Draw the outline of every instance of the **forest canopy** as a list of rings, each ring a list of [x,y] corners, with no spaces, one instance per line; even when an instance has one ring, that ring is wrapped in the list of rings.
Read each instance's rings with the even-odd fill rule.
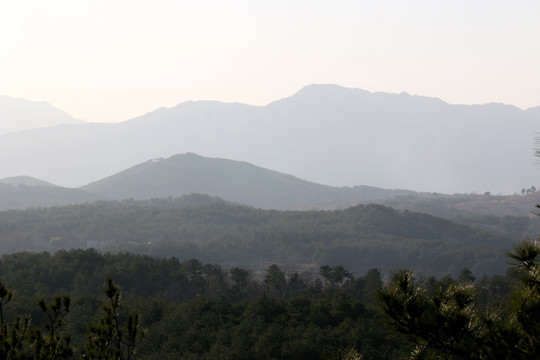
[[[400,211],[380,205],[361,205],[342,210],[324,211],[278,211],[257,209],[236,205],[202,195],[194,195],[181,198],[156,199],[145,201],[105,201],[89,204],[50,208],[40,208],[21,211],[5,211],[0,213],[0,250],[2,254],[24,251],[54,251],[62,249],[95,248],[101,251],[120,252],[127,251],[154,256],[175,257],[181,260],[196,258],[203,262],[216,263],[228,267],[239,266],[261,271],[271,264],[295,264],[306,269],[326,264],[344,266],[355,274],[361,274],[371,268],[391,270],[400,267],[413,269],[419,273],[442,276],[449,274],[457,275],[462,268],[467,267],[478,274],[503,274],[506,267],[505,253],[511,249],[516,239],[508,235],[498,235],[486,226],[481,228],[431,216],[406,210]],[[499,222],[525,228],[528,222]]]
[[[381,302],[377,294],[397,296],[396,307],[403,297],[392,290],[398,275],[387,285],[379,269],[371,269],[361,276],[356,276],[342,266],[323,265],[313,273],[271,263],[260,275],[249,269],[236,267],[227,270],[215,264],[204,264],[195,259],[180,262],[177,258],[166,259],[126,253],[104,254],[91,250],[62,250],[55,253],[20,253],[3,256],[0,260],[3,294],[0,312],[5,320],[2,341],[10,346],[11,333],[20,337],[18,354],[37,359],[67,359],[80,357],[128,359],[130,353],[140,359],[174,358],[179,359],[249,359],[258,358],[281,359],[335,359],[352,358],[373,359],[403,359],[418,340],[410,336],[415,327],[394,328],[380,310],[388,301]],[[512,292],[523,293],[520,284],[537,285],[523,268],[517,267],[518,272],[510,272],[507,276],[493,275],[476,279],[470,269],[462,269],[458,277],[420,278],[414,280],[414,289],[423,288],[434,294],[448,294],[460,288],[475,293],[474,306],[479,312],[495,309],[511,311],[513,302],[509,300]],[[526,301],[520,309],[521,318],[530,326],[537,324],[537,317],[523,317],[534,309],[534,303]],[[58,349],[55,357],[36,356],[38,334],[42,350]],[[115,328],[130,338],[120,343]],[[428,320],[432,307],[422,308]],[[433,351],[439,351],[435,345],[423,343]],[[538,264],[535,254],[531,263],[537,268]],[[27,332],[22,332],[21,324],[28,324]],[[410,312],[411,307],[397,307]],[[465,306],[472,306],[467,297]]]

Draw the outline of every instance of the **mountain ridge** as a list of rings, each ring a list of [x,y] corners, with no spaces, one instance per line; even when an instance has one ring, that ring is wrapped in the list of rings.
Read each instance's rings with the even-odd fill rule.
[[[482,222],[489,221],[480,217],[493,216],[528,216],[540,201],[540,192],[530,188],[512,196],[498,196],[487,192],[483,194],[459,194],[421,193],[408,190],[378,188],[369,186],[335,187],[319,184],[242,161],[218,158],[208,158],[192,153],[186,153],[164,158],[151,159],[77,189],[64,188],[39,179],[23,176],[0,179],[0,210],[36,207],[61,206],[103,200],[120,199],[141,199],[181,197],[196,193],[221,198],[227,201],[259,208],[283,210],[319,210],[342,209],[361,204],[376,203],[402,210],[410,210],[450,219],[477,217]]]
[[[290,96],[263,106],[254,106],[237,103],[203,102],[184,102],[172,108],[162,108],[128,121],[106,125],[88,124],[4,135],[0,137],[0,177],[25,174],[70,187],[82,186],[152,158],[164,158],[177,154],[192,152],[206,156],[245,161],[322,184],[336,186],[370,185],[385,188],[403,188],[419,191],[447,193],[486,192],[511,194],[535,183],[537,176],[532,149],[540,118],[510,105],[481,106],[448,104],[439,99],[405,94],[371,93],[364,90],[344,88],[336,85],[311,85]],[[84,164],[96,164],[91,170]]]
[[[174,155],[166,159],[153,159],[134,166],[118,173],[80,188],[85,191],[102,194],[115,199],[146,199],[172,196],[176,197],[196,193],[208,194],[232,202],[261,208],[276,209],[298,209],[323,208],[329,204],[354,204],[375,198],[369,195],[371,189],[366,187],[349,188],[345,187],[339,188],[318,184],[286,174],[256,166],[248,162],[217,158],[208,158],[192,153]],[[404,195],[414,193],[407,191],[377,189],[379,200],[399,194]]]
[[[33,101],[21,98],[17,98],[4,95],[0,95],[0,135],[4,134],[13,133],[39,128],[48,127],[65,124],[84,124],[86,122],[73,117],[66,112],[55,107],[45,101]]]
[[[0,183],[8,184],[13,185],[36,186],[56,186],[52,184],[43,180],[38,179],[28,176],[23,176],[25,175],[21,176],[9,177],[1,179],[0,178]]]

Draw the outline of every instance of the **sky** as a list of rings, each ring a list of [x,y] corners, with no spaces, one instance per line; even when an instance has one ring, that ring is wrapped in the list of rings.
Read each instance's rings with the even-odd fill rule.
[[[328,83],[373,91],[392,92],[437,97],[449,103],[478,104],[497,102],[514,105],[523,109],[540,105],[540,0],[447,1],[303,0],[245,0],[212,1],[150,0],[17,0],[0,3],[0,94],[37,101],[46,101],[79,119],[94,122],[115,122],[127,120],[164,106],[170,107],[187,100],[214,100],[261,105],[290,96],[307,84]]]

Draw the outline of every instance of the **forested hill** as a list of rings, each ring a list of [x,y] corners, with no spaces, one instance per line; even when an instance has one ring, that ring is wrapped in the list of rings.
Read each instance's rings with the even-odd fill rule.
[[[41,207],[60,206],[78,203],[93,202],[104,198],[101,195],[78,189],[72,189],[52,185],[37,179],[22,177],[7,179],[0,180],[0,210],[13,209],[21,209],[35,207]]]
[[[492,215],[501,216],[527,216],[540,200],[540,192],[533,186],[527,189],[523,188],[520,194],[501,196],[486,192],[482,195],[476,194],[459,194],[449,195],[394,189],[386,189],[369,186],[335,187],[319,184],[245,162],[219,158],[211,158],[189,153],[164,158],[152,159],[100,180],[77,189],[60,187],[39,179],[23,176],[0,179],[0,210],[58,206],[89,202],[99,200],[145,199],[182,196],[197,193],[220,197],[224,200],[264,209],[290,210],[341,209],[359,204],[376,203],[402,210],[406,209],[446,218],[468,217]]]
[[[129,251],[164,257],[174,256],[180,259],[196,258],[204,262],[217,263],[227,267],[241,266],[246,268],[263,269],[272,263],[296,265],[303,268],[317,267],[321,264],[342,265],[359,275],[372,267],[387,270],[405,267],[430,275],[456,274],[461,269],[467,267],[477,274],[504,273],[506,266],[505,253],[510,250],[515,239],[511,239],[427,215],[408,211],[399,211],[379,205],[360,205],[345,210],[323,211],[286,211],[264,210],[231,204],[218,199],[200,195],[142,201],[117,201],[61,207],[2,212],[0,218],[0,241],[2,253],[22,251],[51,251],[64,248],[94,248],[110,251]]]
[[[366,186],[344,187],[331,187],[300,179],[296,177],[256,166],[246,162],[217,158],[209,158],[190,153],[171,156],[165,159],[153,159],[137,165],[116,174],[82,187],[81,190],[98,194],[105,198],[114,199],[147,199],[160,197],[179,196],[195,193],[208,194],[241,204],[268,209],[306,209],[340,207],[369,201],[387,199],[392,197],[419,194],[412,191],[400,190],[390,190]]]

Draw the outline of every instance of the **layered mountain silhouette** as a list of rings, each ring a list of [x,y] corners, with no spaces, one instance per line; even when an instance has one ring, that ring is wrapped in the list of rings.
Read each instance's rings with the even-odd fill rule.
[[[28,176],[16,176],[14,177],[10,177],[2,179],[0,179],[0,183],[14,185],[38,186],[56,186],[52,184],[45,181]]]
[[[0,96],[0,135],[8,133],[16,132],[38,128],[48,127],[67,124],[82,124],[85,122],[74,118],[65,112],[54,107],[46,102],[38,102],[6,96]]]
[[[261,107],[240,104],[203,101],[182,103],[172,108],[162,108],[140,117],[117,124],[87,124],[58,126],[15,133],[0,136],[0,178],[25,174],[64,186],[79,187],[153,158],[167,158],[175,154],[193,152],[203,156],[241,160],[321,184],[340,186],[368,185],[384,188],[396,188],[445,193],[468,192],[514,193],[537,183],[538,174],[533,153],[534,139],[540,128],[540,114],[537,108],[524,111],[512,106],[499,104],[475,105],[450,105],[438,99],[404,94],[371,93],[365,90],[345,88],[333,85],[310,85],[292,96]]]
[[[366,186],[344,187],[332,187],[300,179],[296,177],[259,167],[246,162],[224,159],[203,157],[192,152],[165,158],[153,159],[77,189],[61,187],[27,176],[23,176],[0,179],[0,209],[21,209],[33,207],[47,207],[92,202],[99,200],[149,199],[158,198],[182,197],[192,194],[204,194],[227,201],[259,208],[284,210],[341,209],[363,203],[377,203],[403,210],[412,210],[442,217],[490,215],[503,216],[525,216],[535,209],[535,204],[540,203],[540,191],[535,191],[527,195],[499,196],[488,194],[449,195],[433,193],[422,193],[405,190],[391,190]]]
[[[215,158],[206,158],[190,152],[165,159],[153,159],[77,189],[61,187],[29,176],[8,177],[0,180],[0,209],[18,209],[67,205],[101,200],[148,199],[157,198],[180,197],[192,194],[204,194],[220,198],[227,201],[259,208],[287,210],[296,209],[316,209],[343,208],[361,203],[384,200],[397,196],[423,196],[421,194],[405,190],[390,190],[366,186],[346,187],[334,187],[318,184],[297,178],[293,176],[262,168],[246,162]]]
[[[102,195],[83,191],[83,190],[60,187],[49,184],[36,184],[10,183],[0,179],[0,210],[36,208],[43,207],[63,206],[73,204],[77,204],[90,202],[94,202],[105,198]]]
[[[352,188],[343,187],[339,188],[322,185],[300,179],[293,176],[266,169],[244,162],[215,158],[207,158],[191,153],[176,155],[166,159],[154,159],[135,166],[119,173],[88,185],[80,189],[95,193],[111,199],[145,199],[169,197],[177,197],[194,193],[206,194],[219,197],[225,200],[255,207],[271,209],[302,209],[340,207],[402,195],[413,195],[412,191],[398,190],[388,190],[364,186],[359,186]]]

